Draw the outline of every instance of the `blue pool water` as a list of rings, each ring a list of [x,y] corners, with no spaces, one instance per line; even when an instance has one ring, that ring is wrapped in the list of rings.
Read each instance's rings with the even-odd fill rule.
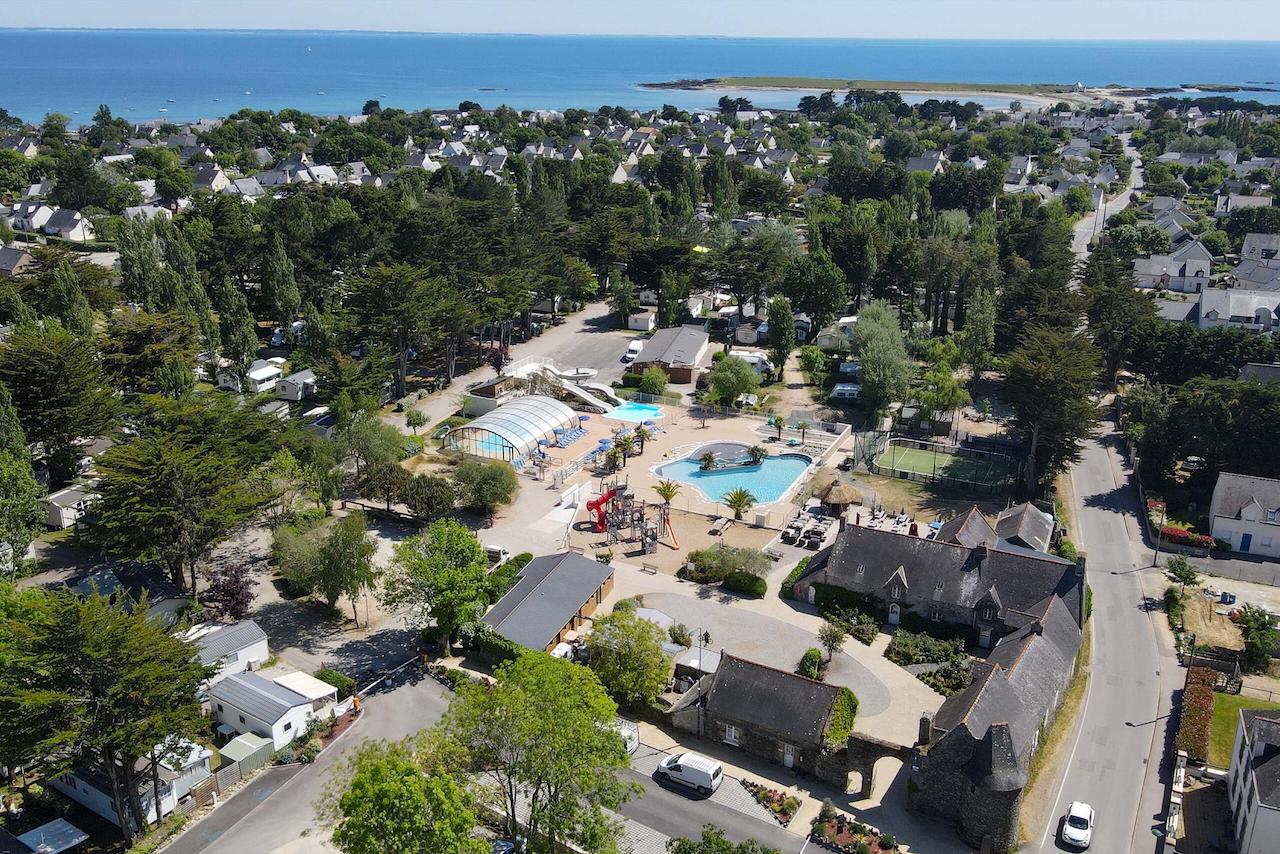
[[[758,504],[767,504],[779,500],[806,470],[811,463],[809,456],[791,453],[768,457],[758,466],[737,466],[709,471],[701,471],[699,458],[703,450],[697,449],[688,457],[659,466],[655,472],[661,478],[674,480],[696,487],[709,501],[718,502],[723,495],[739,487],[746,489],[755,497]]]
[[[656,420],[664,417],[664,411],[660,406],[632,401],[627,401],[605,414],[608,418],[637,424],[647,420]]]

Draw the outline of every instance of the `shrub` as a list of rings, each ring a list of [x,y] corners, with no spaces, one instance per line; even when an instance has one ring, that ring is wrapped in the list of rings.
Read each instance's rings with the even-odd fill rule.
[[[884,652],[887,658],[897,664],[904,666],[925,663],[949,663],[964,658],[964,647],[956,640],[942,640],[923,634],[919,634],[899,629]]]
[[[500,598],[514,586],[520,572],[534,558],[531,553],[526,552],[516,555],[495,569],[488,577],[488,587],[487,592],[490,603],[496,602]]]
[[[638,601],[634,598],[626,598],[618,601],[614,606],[613,612],[623,612],[634,613],[639,606]]]
[[[766,574],[771,564],[767,555],[756,549],[734,547],[722,544],[717,544],[709,548],[695,551],[688,554],[688,563],[677,572],[677,577],[701,583],[713,583],[722,581],[732,573],[744,573],[752,575],[762,576]]]
[[[722,588],[728,590],[749,596],[753,598],[762,598],[767,591],[767,583],[764,578],[744,571],[736,571],[727,574],[722,581]]]
[[[624,388],[640,389],[643,376],[635,373],[624,373],[621,379],[621,383]]]
[[[1059,556],[1074,562],[1078,559],[1078,551],[1075,545],[1069,540],[1063,538],[1058,545],[1056,551]]]
[[[321,668],[313,674],[315,678],[338,689],[338,700],[345,699],[355,693],[357,687],[354,679],[341,672],[331,668]]]
[[[495,664],[513,660],[519,657],[523,649],[520,645],[508,639],[486,624],[482,623],[477,623],[469,627],[471,648],[481,657]]]
[[[665,392],[668,380],[667,376],[663,370],[656,366],[649,366],[641,376],[638,388],[641,393],[656,396],[661,395]]]
[[[785,598],[794,598],[793,591],[794,584],[797,582],[807,568],[810,558],[807,556],[800,560],[784,579],[780,593]]]
[[[879,632],[880,622],[870,614],[853,609],[845,608],[835,605],[829,605],[819,610],[824,618],[840,626],[851,636],[865,645],[871,644]]]
[[[971,680],[972,667],[967,656],[948,663],[936,670],[918,675],[919,680],[944,696],[950,696],[967,688]]]
[[[815,590],[815,603],[821,613],[825,607],[833,605],[869,612],[874,609],[865,596],[838,586],[816,583],[812,585]]]
[[[896,837],[891,834],[883,834],[879,840],[879,846],[881,850],[889,851],[896,850],[897,846]]]
[[[1204,548],[1212,548],[1215,542],[1213,537],[1205,535],[1196,534],[1177,527],[1165,526],[1160,529],[1160,538],[1167,543]]]
[[[1183,692],[1180,718],[1176,738],[1176,748],[1187,752],[1189,758],[1196,761],[1204,761],[1208,754],[1209,733],[1212,717],[1214,698],[1213,687],[1201,684],[1189,684]]]
[[[852,730],[859,704],[856,695],[846,687],[841,687],[838,692],[828,720],[825,741],[828,748],[832,750],[838,750],[844,747]]]
[[[1164,605],[1168,622],[1171,628],[1175,633],[1183,630],[1185,617],[1184,595],[1178,587],[1171,585],[1164,591]]]
[[[673,623],[668,629],[668,634],[672,642],[681,646],[690,647],[694,641],[691,633],[687,626],[682,623]]]
[[[825,663],[821,651],[816,648],[809,648],[804,654],[798,664],[796,672],[800,675],[808,678],[817,680],[821,679]]]

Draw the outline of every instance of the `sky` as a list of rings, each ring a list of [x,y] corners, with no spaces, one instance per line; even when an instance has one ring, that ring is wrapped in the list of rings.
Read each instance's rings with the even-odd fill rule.
[[[0,25],[7,27],[357,30],[476,33],[675,35],[877,38],[1200,40],[1280,40],[1280,11],[1275,0],[788,0],[432,0],[39,0],[35,2],[1,1]]]

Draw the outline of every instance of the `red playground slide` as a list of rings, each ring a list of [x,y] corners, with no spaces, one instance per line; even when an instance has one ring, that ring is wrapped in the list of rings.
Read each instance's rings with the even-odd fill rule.
[[[604,508],[614,497],[616,491],[611,489],[586,504],[588,511],[596,514],[595,533],[603,533],[606,529],[606,516]]]

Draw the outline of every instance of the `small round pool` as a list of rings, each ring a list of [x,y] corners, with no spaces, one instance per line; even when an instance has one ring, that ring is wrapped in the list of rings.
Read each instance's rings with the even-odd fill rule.
[[[781,500],[812,463],[812,457],[798,453],[784,453],[767,457],[759,464],[734,464],[730,461],[747,458],[748,446],[729,443],[714,443],[700,446],[684,458],[658,466],[653,470],[656,476],[681,482],[693,486],[709,501],[719,503],[723,495],[737,488],[746,489],[754,496],[758,504],[768,504]],[[730,462],[724,467],[706,471],[702,470],[700,457],[707,452],[714,453],[723,463]]]
[[[664,418],[664,412],[661,406],[633,401],[626,401],[606,413],[604,417],[616,420],[639,424],[647,420],[656,420]]]

